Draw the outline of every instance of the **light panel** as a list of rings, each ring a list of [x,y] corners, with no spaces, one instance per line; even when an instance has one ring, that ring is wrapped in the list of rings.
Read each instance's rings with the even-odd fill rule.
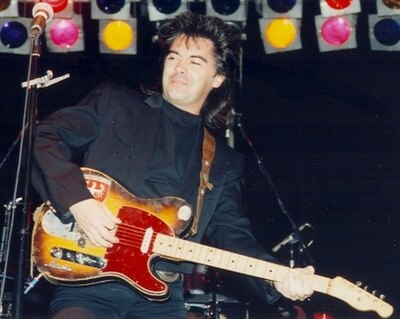
[[[369,29],[370,45],[372,50],[391,51],[400,51],[400,16],[392,16],[382,17],[375,15],[369,15],[368,18],[369,25]]]
[[[0,52],[10,53],[15,54],[26,54],[26,55],[30,53],[30,37],[29,39],[31,19],[27,18],[0,18]]]
[[[84,51],[84,39],[82,23],[82,15],[74,15],[74,17],[70,19],[54,18],[49,24],[46,29],[46,42],[49,52],[54,52],[63,53],[77,51]]]
[[[319,50],[322,52],[327,51],[339,50],[356,48],[357,46],[355,35],[356,19],[356,15],[341,16],[323,17],[320,15],[315,17],[316,28],[317,30]]]
[[[130,0],[90,0],[91,4],[91,15],[92,19],[103,20],[111,19],[126,20],[130,18]]]
[[[99,20],[99,26],[100,52],[110,54],[130,54],[132,55],[137,53],[137,20],[132,18],[128,20]]]
[[[262,0],[262,10],[264,18],[280,18],[278,17],[287,18],[302,18],[302,8],[303,0]]]
[[[277,19],[259,19],[259,26],[262,39],[264,45],[265,53],[269,54],[273,53],[289,51],[300,49],[302,48],[300,37],[300,19],[293,19],[279,18]]]
[[[148,0],[148,12],[150,21],[154,21],[171,20],[177,15],[188,10],[187,4],[187,0]]]
[[[18,1],[16,0],[0,0],[0,17],[18,17]]]
[[[206,14],[210,16],[216,16],[224,20],[231,21],[247,21],[247,4],[248,6],[247,0],[206,0]]]
[[[376,0],[377,11],[377,15],[382,16],[387,16],[400,15],[400,0]]]
[[[52,8],[54,12],[54,17],[65,18],[70,18],[74,15],[73,6],[73,1],[71,0],[40,0],[40,2],[43,2],[49,4]]]
[[[361,12],[360,0],[320,0],[320,5],[321,15],[324,17],[337,16],[348,15]]]

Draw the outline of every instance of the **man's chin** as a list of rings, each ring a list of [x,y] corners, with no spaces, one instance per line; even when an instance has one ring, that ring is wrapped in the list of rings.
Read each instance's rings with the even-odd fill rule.
[[[173,103],[177,103],[184,102],[187,98],[187,90],[186,92],[182,92],[181,90],[177,91],[173,91],[168,93],[170,94],[166,94],[167,100],[171,101]]]

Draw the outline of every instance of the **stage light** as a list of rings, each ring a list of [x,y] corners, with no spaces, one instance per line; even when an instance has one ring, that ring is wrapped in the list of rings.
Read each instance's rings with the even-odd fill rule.
[[[130,0],[91,0],[91,15],[92,19],[105,20],[109,19],[126,20],[130,18]]]
[[[248,5],[247,0],[206,0],[206,14],[210,16],[216,16],[224,20],[231,21],[247,21],[247,7]]]
[[[40,2],[44,2],[50,5],[53,9],[55,18],[71,18],[74,14],[73,5],[73,1],[71,0],[40,0]]]
[[[76,15],[71,19],[66,19],[56,18],[52,20],[49,24],[46,29],[46,42],[49,52],[54,52],[63,53],[75,51],[83,51],[84,49],[83,33],[82,20],[82,16]]]
[[[100,20],[99,22],[100,36],[99,34],[100,44],[100,53],[117,54],[132,54],[132,55],[137,53],[137,34],[136,30],[137,26],[137,22],[134,18],[127,20]]]
[[[356,16],[354,15],[349,15],[347,16],[338,16],[328,17],[316,16],[315,21],[318,37],[319,50],[322,52],[327,51],[339,50],[356,48],[357,45],[355,36]]]
[[[18,17],[18,1],[16,0],[0,0],[0,17]]]
[[[300,19],[294,19],[278,18],[276,19],[259,19],[259,23],[260,31],[264,46],[265,52],[266,54],[288,51],[296,50],[302,48],[300,37]]]
[[[188,9],[186,0],[148,0],[148,12],[150,21],[155,21],[170,20],[174,18],[178,14],[187,11]]]
[[[320,0],[320,8],[322,17],[338,16],[347,15],[361,12],[360,0]]]
[[[376,0],[377,10],[377,15],[380,16],[387,16],[400,15],[400,0]]]
[[[27,18],[0,18],[0,52],[10,53],[15,54],[29,54],[30,48],[29,34],[31,19]]]
[[[262,12],[264,18],[278,18],[280,17],[285,18],[302,18],[302,0],[262,0]]]
[[[369,28],[370,44],[372,50],[391,51],[400,51],[400,16],[392,16],[382,17],[375,15],[368,15],[369,24]]]

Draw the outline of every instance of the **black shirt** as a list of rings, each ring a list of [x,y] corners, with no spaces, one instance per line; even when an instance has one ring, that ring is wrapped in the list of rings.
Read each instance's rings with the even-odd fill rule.
[[[144,198],[154,198],[166,196],[176,196],[187,197],[184,193],[184,187],[185,171],[188,165],[192,160],[201,162],[201,149],[198,144],[201,124],[201,120],[200,116],[189,113],[177,108],[163,99],[163,106],[156,145],[150,160],[147,173],[144,180],[144,184],[138,192],[138,196]]]

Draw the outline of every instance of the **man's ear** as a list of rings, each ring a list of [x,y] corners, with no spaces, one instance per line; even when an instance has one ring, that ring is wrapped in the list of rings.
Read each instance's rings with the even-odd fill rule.
[[[225,76],[220,74],[216,74],[213,81],[213,88],[219,88],[221,86],[225,79]]]

